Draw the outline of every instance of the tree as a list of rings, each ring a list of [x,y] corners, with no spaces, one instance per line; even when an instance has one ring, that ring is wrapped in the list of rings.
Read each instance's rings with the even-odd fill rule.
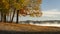
[[[40,17],[42,14],[42,12],[41,12],[39,7],[41,3],[41,0],[0,0],[0,10],[1,16],[4,21],[6,20],[6,15],[7,17],[9,13],[13,13],[13,15],[11,21],[12,23],[15,13],[17,15],[16,18],[17,16],[16,23],[18,23],[18,19],[20,18],[17,18],[21,15],[25,17],[27,15],[29,15],[34,17],[37,16],[35,17]],[[8,11],[11,9],[13,9],[13,11]],[[19,16],[19,14],[20,14],[20,15]]]
[[[28,5],[26,7],[28,10],[29,11],[26,13],[30,13],[28,15],[32,16],[30,17],[36,17],[34,16],[38,17],[42,16],[41,8],[40,3],[41,5],[42,0],[30,0]],[[40,7],[39,8],[39,6],[40,6]]]
[[[6,21],[6,15],[8,15],[9,11],[9,5],[7,1],[8,0],[4,1],[6,0],[0,0],[1,2],[0,3],[0,7],[1,17],[1,21],[7,22]]]
[[[42,12],[38,10],[41,8],[39,8],[41,1],[42,0],[18,0],[17,3],[17,5],[13,5],[16,7],[17,11],[17,19],[16,23],[18,23],[18,16],[19,14],[23,16],[29,15],[34,17],[35,16],[40,17],[42,14]],[[32,12],[28,11],[31,10],[28,8],[30,5],[30,9],[32,7]],[[19,10],[20,8],[20,12]],[[32,3],[32,1],[33,1],[33,2]],[[28,3],[27,4],[27,2],[28,2]],[[28,9],[29,9],[30,10],[28,10]],[[33,11],[34,10],[36,11]],[[19,12],[21,13],[18,13]],[[29,14],[28,15],[28,13],[29,13]]]
[[[16,10],[15,6],[16,0],[9,0],[10,8],[11,9],[13,9],[13,11],[11,11],[10,16],[10,22],[13,22],[13,20]],[[11,20],[11,15],[12,15],[12,19]],[[11,14],[12,12],[13,14]]]
[[[22,8],[27,5],[27,3],[25,0],[17,0],[19,1],[16,0],[13,5],[13,6],[16,10],[17,17],[16,21],[17,19],[16,23],[18,23],[18,20],[19,12],[24,12],[20,10],[24,9]],[[26,4],[26,5],[24,4],[25,2]],[[22,15],[22,14],[21,13],[21,15]]]

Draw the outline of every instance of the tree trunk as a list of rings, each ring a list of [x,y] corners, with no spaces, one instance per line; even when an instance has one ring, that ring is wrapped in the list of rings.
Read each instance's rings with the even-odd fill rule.
[[[10,21],[8,22],[12,22],[11,16],[11,12],[10,14]]]
[[[6,22],[6,14],[1,13],[1,22]]]
[[[1,21],[1,11],[0,13],[0,23]]]
[[[3,14],[4,20],[5,23],[6,21],[6,14]]]
[[[13,21],[14,16],[15,14],[15,10],[17,9],[14,9],[13,14],[11,21],[12,23]]]
[[[19,17],[18,13],[19,15],[19,10],[17,10],[17,12],[16,16],[17,14],[16,19],[16,23],[18,23]]]
[[[1,9],[1,22],[6,22],[6,14],[3,13]]]
[[[1,10],[1,23],[3,19],[3,14]]]

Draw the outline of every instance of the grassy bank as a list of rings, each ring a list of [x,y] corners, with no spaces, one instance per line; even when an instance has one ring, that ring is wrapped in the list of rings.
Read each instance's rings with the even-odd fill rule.
[[[3,31],[13,31],[26,32],[59,32],[60,30],[60,28],[58,27],[52,27],[48,26],[50,27],[46,26],[39,26],[28,24],[21,24],[9,23],[0,23],[0,30]]]

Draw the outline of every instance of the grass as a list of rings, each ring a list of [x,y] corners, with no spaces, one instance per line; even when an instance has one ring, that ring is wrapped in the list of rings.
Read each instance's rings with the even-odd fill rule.
[[[55,27],[45,26],[39,26],[28,24],[21,24],[9,23],[0,23],[0,30],[2,30],[6,31],[4,30],[9,31],[14,31],[27,32],[56,32],[60,31],[60,28],[59,27]]]

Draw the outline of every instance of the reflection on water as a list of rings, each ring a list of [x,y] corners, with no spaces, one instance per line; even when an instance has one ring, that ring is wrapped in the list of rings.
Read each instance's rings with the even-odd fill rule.
[[[31,23],[29,24],[40,26],[51,26],[60,27],[60,24],[56,23],[44,23],[40,24],[36,23],[36,24]]]
[[[32,21],[28,20],[26,21],[20,21],[21,24],[28,24],[40,26],[51,26],[60,27],[60,20],[53,20],[41,21]]]

